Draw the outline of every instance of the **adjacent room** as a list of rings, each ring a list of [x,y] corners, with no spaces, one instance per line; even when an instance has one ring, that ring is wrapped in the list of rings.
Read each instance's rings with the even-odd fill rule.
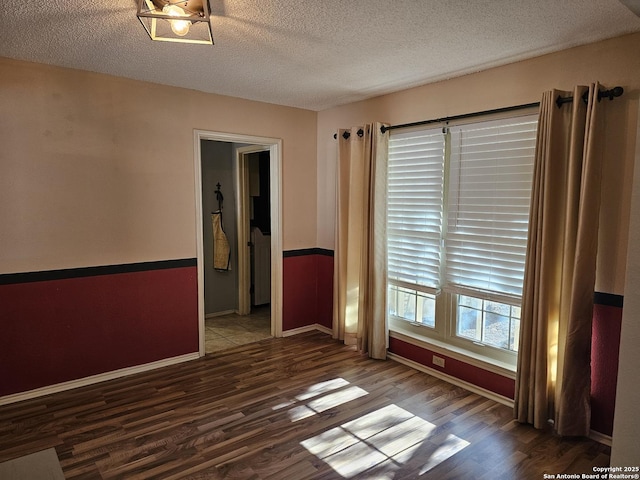
[[[363,2],[328,0],[321,2],[225,0],[23,1],[0,7],[0,478],[185,478],[308,479],[377,478],[560,478],[565,475],[608,475],[616,467],[638,474],[638,370],[640,257],[640,57],[640,3],[636,0]]]

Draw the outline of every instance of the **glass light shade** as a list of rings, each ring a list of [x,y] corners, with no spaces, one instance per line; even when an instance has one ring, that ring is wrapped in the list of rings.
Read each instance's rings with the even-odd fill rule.
[[[171,42],[206,44],[213,44],[210,20],[210,12],[208,0],[184,0],[180,1],[170,0],[139,0],[137,16],[152,40]]]
[[[172,31],[177,35],[182,37],[188,34],[190,28],[191,22],[187,20],[168,20],[171,26]],[[175,5],[167,5],[163,7],[163,13],[164,13],[172,17],[184,17],[189,16],[181,8]]]

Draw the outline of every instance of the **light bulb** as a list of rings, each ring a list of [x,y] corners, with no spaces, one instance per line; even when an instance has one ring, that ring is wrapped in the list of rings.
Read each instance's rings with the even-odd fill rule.
[[[170,25],[172,30],[176,35],[181,36],[185,36],[189,31],[190,26],[191,22],[187,20],[169,20]],[[170,16],[175,17],[186,17],[188,16],[183,9],[175,5],[165,5],[163,8],[163,13]]]

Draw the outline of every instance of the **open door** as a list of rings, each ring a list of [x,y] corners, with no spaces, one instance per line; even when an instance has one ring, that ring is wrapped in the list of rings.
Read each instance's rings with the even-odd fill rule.
[[[238,314],[247,316],[251,310],[251,303],[252,284],[254,285],[253,290],[254,296],[256,292],[256,270],[252,271],[252,263],[255,267],[256,260],[260,265],[265,259],[264,245],[258,245],[251,231],[251,218],[252,184],[255,185],[256,181],[251,179],[256,168],[252,168],[252,163],[256,155],[262,152],[269,153],[269,149],[258,145],[236,148],[238,180],[237,190],[238,196],[237,202],[238,234],[238,267],[239,271],[238,282]],[[261,288],[266,282],[262,278],[258,286],[260,298],[264,295]],[[260,266],[256,269],[260,276],[268,270]],[[266,283],[270,286],[270,268],[268,268],[269,278]],[[268,252],[270,252],[271,243],[269,238]],[[258,241],[263,244],[264,239]]]

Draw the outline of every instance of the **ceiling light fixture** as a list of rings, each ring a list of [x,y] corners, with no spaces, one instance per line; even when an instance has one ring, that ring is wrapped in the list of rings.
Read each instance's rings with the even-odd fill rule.
[[[170,0],[139,0],[137,16],[152,40],[172,42],[203,44],[213,44],[213,40],[210,21],[210,8],[207,0],[184,0],[180,1]]]

